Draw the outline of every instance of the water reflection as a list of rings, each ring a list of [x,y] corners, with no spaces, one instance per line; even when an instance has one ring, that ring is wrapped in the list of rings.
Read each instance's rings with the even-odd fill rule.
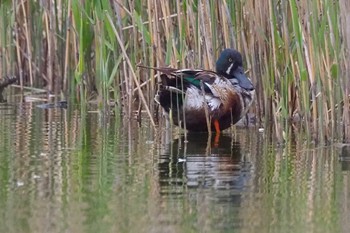
[[[345,232],[349,229],[350,195],[349,148],[317,147],[308,144],[298,137],[277,148],[269,133],[259,134],[256,129],[238,129],[221,135],[219,139],[203,134],[189,134],[186,143],[184,137],[174,137],[170,142],[161,140],[163,128],[153,129],[145,119],[139,127],[136,120],[116,117],[102,118],[95,112],[83,112],[70,107],[66,110],[58,109],[41,109],[32,103],[0,105],[0,223],[0,232],[250,232]]]
[[[160,155],[159,172],[160,192],[165,201],[177,199],[179,204],[186,202],[192,207],[192,211],[198,215],[197,224],[204,224],[205,228],[220,230],[237,228],[240,224],[238,215],[241,204],[241,197],[251,178],[251,164],[249,160],[241,150],[241,144],[231,136],[227,135],[221,135],[219,139],[210,137],[206,134],[189,134],[187,138],[188,142],[184,143],[184,137],[180,137],[168,145],[167,149]],[[219,214],[214,217],[216,212],[221,214]],[[218,216],[228,216],[224,218]]]
[[[168,150],[161,155],[161,162],[159,165],[161,184],[165,189],[164,194],[170,185],[185,185],[190,188],[209,188],[222,189],[239,190],[243,188],[249,173],[249,162],[245,161],[241,152],[240,143],[234,140],[230,137],[226,135],[221,136],[217,145],[214,138],[210,138],[207,134],[189,134],[187,139],[188,143],[184,143],[184,137],[177,139],[169,145]]]

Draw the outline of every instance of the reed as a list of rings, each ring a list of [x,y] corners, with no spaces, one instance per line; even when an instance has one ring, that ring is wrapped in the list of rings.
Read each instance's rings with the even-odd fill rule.
[[[117,103],[118,108],[128,117],[145,110],[154,126],[153,117],[156,110],[153,99],[158,87],[158,78],[154,71],[138,70],[137,64],[152,66],[165,66],[214,69],[215,61],[221,50],[226,47],[233,47],[242,52],[248,74],[256,85],[257,93],[256,102],[251,111],[257,115],[259,123],[272,121],[278,138],[283,141],[291,123],[297,125],[308,132],[313,140],[324,142],[339,138],[344,141],[350,141],[350,109],[349,102],[350,88],[349,73],[350,23],[347,14],[350,10],[350,5],[347,0],[332,1],[328,0],[292,0],[284,1],[270,0],[266,2],[250,0],[241,1],[187,0],[156,1],[127,0],[103,1],[56,0],[49,2],[40,2],[32,0],[23,1],[1,2],[0,75],[14,74],[20,77],[22,86],[47,87],[48,91],[57,92],[64,91],[69,97],[84,104],[94,99],[106,114],[110,111],[110,101]]]

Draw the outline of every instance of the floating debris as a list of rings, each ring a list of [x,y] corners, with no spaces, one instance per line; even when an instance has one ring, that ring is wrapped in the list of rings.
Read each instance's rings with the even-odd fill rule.
[[[68,105],[67,101],[63,100],[65,101],[60,101],[55,103],[51,103],[41,104],[37,105],[38,108],[46,109],[57,108],[61,108],[65,109],[69,106]]]
[[[17,187],[20,187],[24,185],[24,182],[20,181],[17,181],[16,183]]]

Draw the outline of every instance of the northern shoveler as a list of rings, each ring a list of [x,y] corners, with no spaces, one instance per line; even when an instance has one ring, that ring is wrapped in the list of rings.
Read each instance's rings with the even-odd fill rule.
[[[246,113],[253,100],[255,92],[252,82],[248,79],[244,73],[242,65],[242,57],[240,53],[233,49],[224,49],[220,55],[216,63],[216,72],[199,69],[185,69],[141,67],[154,69],[162,73],[161,76],[162,84],[158,93],[156,100],[163,108],[167,117],[176,125],[191,131],[208,131],[208,127],[212,130],[219,132],[230,127],[242,118]]]

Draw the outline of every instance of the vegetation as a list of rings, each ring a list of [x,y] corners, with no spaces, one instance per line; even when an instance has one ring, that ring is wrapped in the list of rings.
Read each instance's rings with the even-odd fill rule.
[[[350,20],[347,15],[350,10],[350,3],[346,0],[298,0],[279,1],[275,0],[264,1],[244,0],[232,1],[218,0],[174,0],[168,1],[146,0],[94,0],[90,1],[68,0],[38,1],[34,0],[5,0],[0,3],[0,76],[13,75],[19,77],[21,86],[44,87],[55,93],[63,92],[83,105],[93,97],[97,97],[100,109],[108,112],[111,100],[115,102],[125,114],[130,115],[136,109],[145,109],[154,126],[153,115],[155,108],[153,98],[157,89],[157,79],[153,71],[138,70],[137,64],[152,66],[164,66],[214,69],[215,60],[223,48],[232,47],[242,52],[244,57],[248,74],[256,85],[257,91],[256,102],[252,109],[260,123],[272,120],[277,137],[283,140],[291,123],[298,125],[297,129],[306,130],[315,140],[328,141],[340,136],[344,141],[350,141],[350,83],[349,78]]]

